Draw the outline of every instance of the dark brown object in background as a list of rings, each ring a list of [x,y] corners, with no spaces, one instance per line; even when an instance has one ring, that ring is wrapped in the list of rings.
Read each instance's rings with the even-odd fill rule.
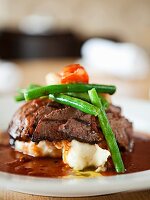
[[[1,30],[0,33],[0,58],[5,59],[20,59],[43,58],[47,58],[66,57],[80,57],[80,49],[82,44],[82,40],[77,36],[73,33],[69,31],[52,31],[48,33],[41,35],[29,35],[18,31],[8,30]]]

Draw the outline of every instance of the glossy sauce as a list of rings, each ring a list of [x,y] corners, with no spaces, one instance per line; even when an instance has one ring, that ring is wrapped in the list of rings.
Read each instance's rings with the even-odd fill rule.
[[[23,153],[15,152],[13,148],[11,148],[7,142],[7,138],[8,138],[7,134],[2,138],[0,138],[1,141],[0,146],[0,171],[16,174],[32,176],[47,177],[61,177],[73,175],[74,176],[83,176],[87,177],[92,176],[99,176],[100,174],[98,173],[90,173],[90,171],[79,172],[75,172],[68,166],[63,163],[61,159],[41,158],[36,158],[29,156],[21,154]],[[129,173],[142,171],[150,169],[150,138],[141,138],[135,137],[134,142],[135,140],[134,147],[134,148],[132,152],[124,152],[122,155],[126,170],[125,174],[126,173]],[[102,175],[108,176],[109,175],[116,175],[115,171],[111,169],[111,170],[102,173]]]

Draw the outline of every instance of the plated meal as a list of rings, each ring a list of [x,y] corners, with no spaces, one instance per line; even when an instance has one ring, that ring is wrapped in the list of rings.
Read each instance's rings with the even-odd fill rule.
[[[116,86],[112,85],[90,84],[88,75],[84,68],[78,64],[73,64],[64,68],[63,71],[57,74],[49,73],[46,77],[47,85],[43,86],[35,84],[31,84],[28,88],[19,90],[17,96],[15,97],[16,101],[26,101],[15,113],[8,127],[8,134],[3,135],[3,139],[0,145],[0,171],[22,175],[54,178],[78,176],[85,177],[105,176],[142,171],[150,169],[150,149],[149,151],[150,139],[138,138],[134,132],[133,125],[123,114],[120,107],[114,105],[111,100],[111,96],[116,92]],[[9,145],[7,142],[9,139]]]

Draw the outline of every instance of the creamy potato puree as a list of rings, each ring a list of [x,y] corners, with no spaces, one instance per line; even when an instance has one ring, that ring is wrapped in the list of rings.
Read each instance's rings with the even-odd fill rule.
[[[43,157],[47,156],[55,158],[62,157],[63,160],[65,164],[67,164],[72,168],[76,170],[82,170],[85,168],[92,166],[96,168],[96,171],[104,171],[106,170],[104,166],[107,161],[108,157],[110,156],[110,152],[107,150],[100,148],[97,144],[91,145],[86,143],[82,143],[75,140],[73,140],[70,142],[65,141],[59,142],[40,141],[38,144],[30,141],[31,142],[16,141],[15,144],[15,150],[31,156],[38,157]]]

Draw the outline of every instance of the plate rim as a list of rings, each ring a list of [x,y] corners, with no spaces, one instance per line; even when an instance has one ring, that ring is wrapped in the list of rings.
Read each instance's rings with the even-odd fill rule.
[[[17,175],[4,172],[0,172],[0,187],[13,191],[30,194],[37,195],[47,196],[64,197],[76,197],[91,196],[109,194],[120,192],[138,190],[150,188],[150,169],[145,171],[132,173],[128,174],[124,174],[112,176],[103,176],[92,178],[83,178],[85,179],[79,178],[45,178],[20,175]],[[150,110],[150,102],[145,100],[141,100],[132,98],[126,98],[122,97],[120,98],[116,97],[112,99],[117,105],[119,101],[124,103],[125,102],[131,104],[135,103],[142,105],[149,106]],[[25,183],[27,185],[24,187]],[[118,189],[118,185],[120,185],[119,187]],[[130,179],[130,184],[129,182]],[[83,186],[84,183],[84,188]],[[109,190],[108,188],[109,185]],[[59,191],[58,189],[59,186]]]
[[[94,196],[98,195],[111,194],[121,192],[137,190],[148,189],[150,186],[150,170],[145,170],[145,171],[126,174],[117,175],[113,176],[102,176],[94,178],[86,178],[82,179],[76,178],[53,178],[31,177],[33,176],[28,177],[23,175],[19,175],[9,174],[4,172],[0,172],[0,176],[1,180],[0,185],[3,189],[4,187],[8,190],[24,193],[29,194],[46,196],[65,197],[75,197]],[[107,189],[108,183],[109,181],[109,187],[111,187],[109,191],[109,193]],[[102,191],[98,191],[98,187],[102,187]],[[122,186],[118,189],[117,187],[119,183]],[[129,183],[129,179],[132,180],[132,185],[130,184]],[[28,184],[26,188],[24,188],[24,184]],[[93,190],[88,190],[89,188],[93,188]],[[68,191],[72,191],[69,194]],[[78,187],[75,186],[78,184]],[[56,189],[59,187],[59,190]],[[13,185],[12,187],[12,183],[13,181]],[[33,188],[37,188],[36,190]],[[42,189],[45,188],[44,190]]]

